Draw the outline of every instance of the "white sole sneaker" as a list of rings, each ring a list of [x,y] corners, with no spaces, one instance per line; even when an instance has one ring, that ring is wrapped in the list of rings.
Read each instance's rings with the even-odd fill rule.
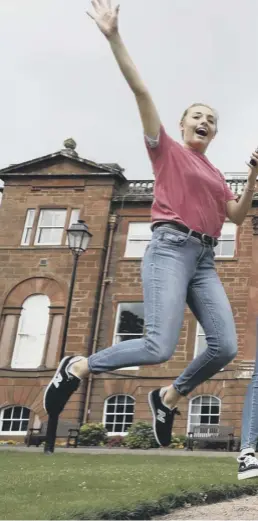
[[[256,469],[254,469],[246,470],[240,473],[238,473],[238,480],[242,480],[247,479],[258,477],[258,468]]]

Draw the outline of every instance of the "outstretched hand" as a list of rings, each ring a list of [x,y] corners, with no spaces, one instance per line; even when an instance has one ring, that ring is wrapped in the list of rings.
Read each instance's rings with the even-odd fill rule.
[[[93,19],[100,30],[108,39],[118,32],[118,18],[120,6],[118,4],[115,8],[112,4],[112,0],[92,0],[91,2],[92,6],[92,10],[86,13]]]

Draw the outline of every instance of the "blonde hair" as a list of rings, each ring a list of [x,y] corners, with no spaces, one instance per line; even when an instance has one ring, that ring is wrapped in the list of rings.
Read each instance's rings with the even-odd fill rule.
[[[187,115],[189,110],[190,109],[194,107],[199,107],[197,106],[206,107],[210,109],[211,109],[214,114],[216,118],[216,122],[218,123],[218,119],[219,119],[217,111],[209,105],[204,103],[194,103],[191,105],[186,109],[185,110],[180,120],[180,123],[182,123]],[[216,123],[216,130],[218,130],[217,125]],[[182,135],[183,137],[183,132]]]
[[[184,120],[187,115],[189,110],[194,107],[208,107],[208,109],[211,109],[216,119],[216,134],[218,131],[218,122],[219,116],[216,110],[211,107],[205,103],[193,103],[191,106],[186,109],[185,110],[180,120],[180,123],[183,123]],[[181,131],[182,138],[184,138],[184,132],[182,128]]]

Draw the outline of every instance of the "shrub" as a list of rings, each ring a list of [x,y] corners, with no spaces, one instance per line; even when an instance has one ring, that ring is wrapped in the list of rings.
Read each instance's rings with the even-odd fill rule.
[[[116,436],[109,437],[106,445],[110,448],[115,447],[120,447],[125,445],[125,438],[122,436],[118,436],[120,435]]]
[[[102,424],[98,424],[90,423],[91,424],[86,424],[81,427],[79,435],[78,444],[82,446],[96,446],[105,444],[108,440],[107,431],[103,425]]]
[[[146,422],[135,422],[128,430],[128,434],[125,439],[125,446],[131,449],[144,449],[157,448],[158,445],[154,436],[153,431],[152,425]]]
[[[187,439],[185,435],[178,435],[174,436],[173,434],[172,439],[172,441],[170,445],[170,448],[174,448],[181,449],[185,448],[187,444]]]

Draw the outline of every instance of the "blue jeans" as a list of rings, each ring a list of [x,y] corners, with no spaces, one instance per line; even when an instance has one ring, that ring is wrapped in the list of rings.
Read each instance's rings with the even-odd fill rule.
[[[258,435],[258,350],[256,353],[256,357],[254,373],[251,381],[247,389],[242,417],[241,449],[241,450],[249,448],[256,450],[256,447]]]
[[[191,235],[173,229],[165,224],[154,230],[151,242],[148,246],[142,264],[142,272],[144,303],[144,319],[146,331],[144,338],[125,341],[103,350],[89,357],[89,370],[96,374],[107,371],[134,366],[151,365],[163,363],[170,359],[176,349],[184,316],[185,305],[187,303],[206,333],[208,346],[207,350],[195,358],[173,384],[178,393],[185,396],[197,386],[214,375],[234,358],[237,352],[237,339],[232,311],[224,289],[215,270],[213,249]]]

